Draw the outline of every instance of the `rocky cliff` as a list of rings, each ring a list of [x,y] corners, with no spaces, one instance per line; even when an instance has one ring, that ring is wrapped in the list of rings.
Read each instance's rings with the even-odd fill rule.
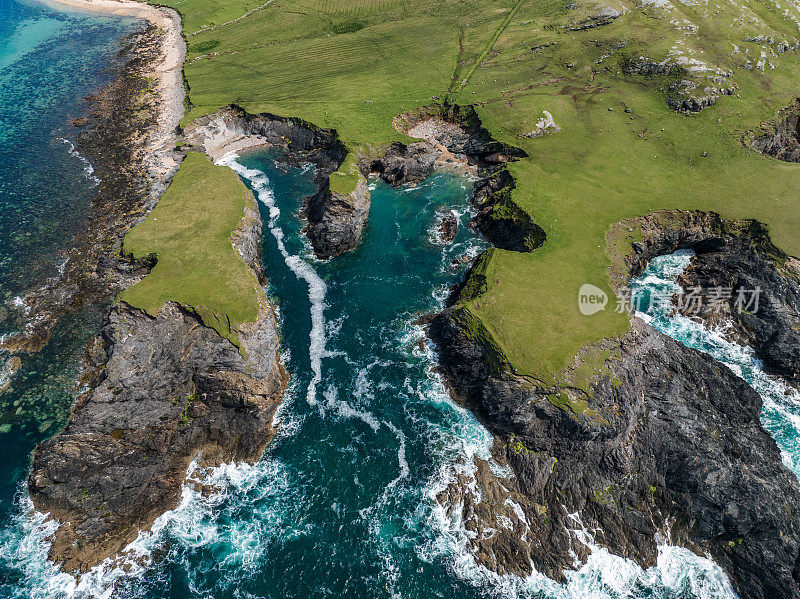
[[[800,162],[800,100],[796,100],[794,104],[783,110],[774,122],[764,124],[761,132],[755,135],[750,142],[751,147],[764,154],[788,162]]]
[[[77,399],[67,428],[39,446],[34,453],[29,489],[35,508],[60,522],[50,550],[50,558],[68,571],[84,571],[120,551],[161,514],[177,505],[189,463],[194,459],[205,465],[257,459],[273,435],[273,417],[285,389],[287,376],[279,360],[277,323],[273,311],[263,297],[257,320],[237,329],[240,348],[204,325],[199,317],[175,303],[167,303],[154,318],[121,302],[113,308],[101,332],[87,350],[88,390]],[[254,204],[231,240],[240,256],[262,277],[260,256],[261,222]]]
[[[276,149],[284,159],[295,163],[310,162],[315,165],[318,191],[307,199],[303,212],[308,221],[305,231],[317,256],[326,259],[351,250],[358,244],[369,213],[370,195],[365,178],[359,174],[355,190],[348,194],[331,192],[329,178],[342,164],[348,151],[334,130],[319,128],[300,119],[280,117],[266,113],[252,115],[234,104],[205,117],[198,118],[188,125],[183,135],[192,147],[203,151],[216,161],[232,152],[238,153],[261,148]]]
[[[399,116],[394,119],[394,127],[406,135],[422,139],[407,145],[397,142],[391,144],[377,157],[362,156],[360,162],[361,172],[378,174],[383,180],[393,185],[420,183],[432,173],[435,168],[454,169],[475,179],[472,204],[477,213],[469,225],[485,235],[496,247],[516,251],[531,251],[544,242],[545,234],[511,198],[511,192],[515,186],[515,179],[504,165],[526,155],[523,150],[495,140],[483,126],[473,106],[443,105],[430,105]]]
[[[756,392],[723,365],[668,338],[634,317],[629,333],[586,349],[586,356],[608,355],[598,372],[585,387],[561,385],[551,387],[509,374],[491,348],[476,341],[475,325],[455,299],[454,304],[434,319],[429,332],[439,347],[441,368],[455,392],[496,437],[495,458],[511,467],[512,481],[499,481],[487,474],[478,477],[479,496],[463,485],[452,486],[440,499],[477,531],[500,530],[499,534],[476,534],[471,542],[477,561],[498,572],[529,573],[531,560],[538,570],[556,579],[586,557],[585,532],[592,531],[596,542],[647,567],[655,563],[657,534],[700,553],[708,553],[723,567],[743,597],[800,597],[800,484],[783,464],[776,444],[760,424],[761,399]],[[687,275],[692,281],[758,283],[768,289],[767,296],[796,307],[798,281],[754,222],[729,223],[712,214],[671,212],[619,223],[626,232],[639,227],[641,236],[618,261],[611,275],[617,286],[638,274],[653,256],[693,247],[699,254]],[[796,373],[796,349],[800,343],[796,309],[785,326],[765,311],[756,327],[746,316],[738,328],[751,339],[769,338],[758,352],[774,361],[773,372]],[[476,506],[488,501],[506,512],[505,524]],[[465,285],[462,295],[480,287]],[[777,337],[783,350],[771,350]],[[504,508],[510,499],[520,510]]]
[[[304,206],[303,213],[308,223],[304,229],[310,240],[317,256],[324,259],[339,255],[355,248],[359,242],[368,217],[370,205],[370,192],[365,178],[359,178],[355,190],[349,194],[333,193],[326,184],[315,194],[308,198]]]

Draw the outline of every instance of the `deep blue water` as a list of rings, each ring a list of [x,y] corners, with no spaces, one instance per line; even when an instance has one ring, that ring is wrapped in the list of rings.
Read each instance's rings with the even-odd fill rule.
[[[458,472],[469,477],[472,456],[487,457],[491,438],[470,414],[453,403],[434,370],[435,356],[431,348],[418,345],[423,332],[414,319],[441,306],[448,289],[464,273],[466,258],[486,246],[466,228],[470,182],[442,172],[416,188],[394,189],[374,181],[370,221],[358,250],[324,263],[312,258],[297,214],[304,197],[313,191],[312,168],[288,167],[263,152],[227,161],[256,192],[265,223],[263,246],[269,293],[280,314],[283,358],[291,377],[277,436],[257,465],[231,465],[191,475],[218,484],[220,491],[206,498],[186,486],[180,507],[158,519],[152,534],[141,534],[125,562],[107,563],[78,580],[59,572],[46,561],[48,525],[30,509],[22,480],[32,444],[57,428],[68,412],[79,348],[97,323],[98,315],[78,314],[63,324],[44,353],[27,364],[0,401],[4,407],[0,451],[6,463],[0,497],[0,598],[121,597],[155,599],[358,597],[451,598],[506,597],[731,597],[726,579],[712,563],[675,547],[662,546],[658,567],[646,571],[595,546],[590,561],[563,586],[536,575],[527,580],[494,576],[476,566],[464,549],[466,536],[459,522],[448,519],[433,498]],[[58,14],[43,8],[0,1],[0,119],[5,137],[0,147],[0,261],[0,292],[12,298],[56,272],[60,256],[85,216],[94,185],[79,161],[57,137],[69,137],[68,119],[81,113],[81,98],[113,74],[116,43],[132,23]],[[436,244],[433,232],[442,213],[456,211],[461,227],[453,245]],[[669,284],[669,269],[645,284]]]

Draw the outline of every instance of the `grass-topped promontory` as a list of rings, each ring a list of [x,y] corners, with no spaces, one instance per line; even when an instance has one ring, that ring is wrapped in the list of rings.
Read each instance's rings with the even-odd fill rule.
[[[167,190],[146,220],[129,231],[124,239],[123,252],[137,259],[155,256],[156,264],[144,279],[124,291],[119,299],[152,315],[156,315],[166,302],[173,301],[198,314],[205,324],[238,345],[237,329],[241,324],[255,321],[265,296],[255,274],[234,249],[230,240],[234,231],[243,225],[246,207],[252,207],[252,194],[230,168],[214,165],[204,154],[189,152]]]
[[[159,0],[182,11],[189,48],[185,70],[192,102],[187,121],[235,101],[250,111],[300,117],[318,126],[335,128],[351,152],[368,152],[394,140],[409,141],[391,126],[395,116],[431,103],[474,104],[485,127],[500,141],[523,148],[529,156],[510,165],[517,182],[511,200],[548,234],[544,245],[530,253],[495,250],[484,263],[482,294],[463,303],[465,315],[519,373],[550,381],[557,378],[581,347],[628,330],[627,316],[609,310],[587,318],[578,312],[577,291],[584,282],[610,290],[605,235],[614,222],[660,209],[716,210],[725,218],[755,218],[767,224],[774,242],[789,254],[800,255],[800,166],[766,158],[742,144],[742,137],[794,101],[800,89],[797,41],[800,10],[790,1],[641,2],[634,0],[276,0],[259,8],[242,0]],[[678,114],[667,105],[684,90],[702,97],[709,86],[732,92],[698,114]],[[544,110],[551,112],[562,131],[533,139],[527,137]],[[354,184],[347,162],[340,175],[332,177],[332,186],[342,192]],[[639,61],[672,64],[670,72],[631,69]]]

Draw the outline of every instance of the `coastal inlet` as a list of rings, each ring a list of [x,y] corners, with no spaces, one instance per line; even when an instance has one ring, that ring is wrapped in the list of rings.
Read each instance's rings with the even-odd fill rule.
[[[491,437],[470,413],[453,403],[435,371],[435,357],[416,321],[420,315],[440,309],[450,288],[485,244],[466,227],[471,181],[441,172],[415,187],[394,188],[373,179],[371,216],[359,249],[327,262],[315,260],[298,216],[304,198],[314,191],[313,167],[287,165],[278,154],[255,153],[225,160],[255,191],[264,221],[264,267],[282,331],[282,352],[291,382],[279,414],[279,431],[262,460],[251,466],[226,465],[211,471],[192,470],[191,479],[203,481],[204,492],[187,483],[179,507],[157,520],[153,534],[144,534],[131,546],[127,561],[108,561],[78,580],[43,562],[49,528],[20,514],[5,532],[2,547],[6,569],[22,584],[10,597],[99,597],[114,587],[118,597],[306,597],[321,594],[352,597],[493,597],[497,596],[626,597],[632,592],[654,596],[731,597],[725,576],[711,562],[680,549],[663,547],[659,567],[646,571],[597,547],[586,564],[562,586],[536,573],[527,579],[496,575],[477,565],[467,549],[468,531],[447,516],[435,497],[457,477],[471,478],[469,465],[475,457],[490,460]],[[452,213],[460,223],[450,245],[439,240],[440,222]]]

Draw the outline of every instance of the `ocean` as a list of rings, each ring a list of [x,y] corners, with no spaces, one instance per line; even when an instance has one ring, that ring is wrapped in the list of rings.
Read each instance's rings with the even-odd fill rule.
[[[0,597],[17,598],[113,597],[155,599],[352,597],[443,598],[526,597],[550,598],[695,597],[707,599],[735,597],[725,575],[710,560],[665,544],[659,549],[659,566],[645,570],[594,545],[588,532],[584,539],[593,549],[589,562],[560,585],[536,573],[527,579],[492,574],[475,563],[465,548],[468,532],[444,512],[434,498],[456,475],[470,476],[472,457],[490,458],[491,436],[472,415],[453,402],[435,370],[435,352],[423,340],[417,317],[441,308],[450,288],[463,275],[470,258],[488,245],[468,229],[471,182],[450,173],[437,173],[419,186],[396,189],[372,180],[372,209],[361,245],[355,251],[323,263],[313,257],[298,217],[303,198],[314,190],[312,166],[290,166],[264,151],[224,160],[255,191],[264,221],[263,251],[268,293],[277,309],[282,332],[282,357],[292,380],[279,414],[280,431],[256,465],[231,464],[195,474],[214,484],[216,491],[205,496],[186,485],[180,505],[157,520],[152,533],[141,533],[125,560],[109,561],[77,580],[46,561],[50,524],[32,510],[23,485],[30,451],[38,440],[58,429],[68,414],[80,347],[97,326],[102,310],[75,316],[61,327],[43,354],[25,364],[9,390],[0,394],[3,415],[0,447],[7,471],[0,494]],[[0,0],[0,118],[6,138],[0,148],[0,261],[0,292],[7,302],[58,271],[59,257],[85,216],[95,184],[85,162],[69,151],[70,119],[80,114],[82,97],[113,76],[117,43],[135,22],[63,15],[38,6]],[[640,279],[641,285],[670,285],[675,264],[660,261]],[[452,244],[438,244],[435,230],[443,215],[455,213],[460,229]],[[785,446],[787,463],[797,464],[794,447]],[[3,321],[10,331],[20,323],[9,316]]]
[[[38,3],[0,0],[0,336],[23,329],[28,321],[21,297],[59,275],[68,249],[72,248],[76,234],[83,229],[97,183],[92,165],[75,150],[73,143],[77,131],[69,122],[85,113],[84,97],[111,80],[118,68],[119,39],[140,25],[132,19],[99,18],[56,11]],[[80,356],[88,336],[98,328],[102,316],[100,307],[92,306],[61,321],[45,351],[32,358],[22,357],[22,366],[5,391],[0,391],[0,462],[4,465],[0,482],[0,520],[6,522],[17,509],[17,498],[28,469],[29,453],[37,442],[58,430],[68,417]],[[16,585],[15,574],[0,566],[0,596],[6,597]],[[7,356],[0,356],[1,367]]]

